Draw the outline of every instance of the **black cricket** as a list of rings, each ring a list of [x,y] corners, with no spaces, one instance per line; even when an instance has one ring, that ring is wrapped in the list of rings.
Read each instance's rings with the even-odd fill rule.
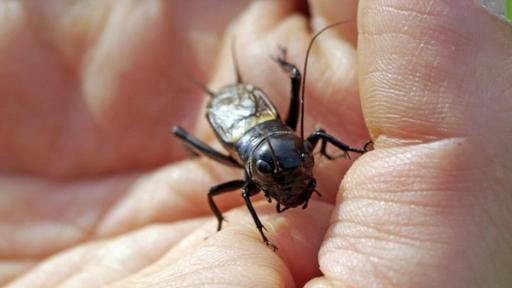
[[[226,165],[245,169],[245,179],[234,180],[211,187],[208,193],[209,206],[218,220],[217,232],[221,230],[223,219],[222,214],[213,200],[214,196],[239,189],[260,234],[266,244],[275,251],[277,247],[266,237],[263,226],[249,198],[261,190],[270,204],[272,198],[276,200],[278,213],[301,205],[305,209],[313,192],[319,193],[315,188],[316,182],[313,172],[314,160],[313,151],[320,141],[320,154],[331,160],[338,158],[327,153],[327,142],[344,152],[341,156],[350,157],[348,152],[363,153],[367,152],[370,141],[361,148],[350,147],[320,128],[304,139],[304,99],[305,83],[301,81],[301,74],[298,68],[286,60],[286,50],[280,46],[280,56],[274,60],[290,75],[291,85],[291,96],[288,115],[283,123],[277,110],[262,90],[253,85],[242,82],[238,68],[234,47],[232,51],[237,79],[236,84],[227,85],[215,93],[205,87],[201,87],[210,97],[206,116],[218,139],[227,151],[228,155],[213,149],[178,126],[173,128],[172,132],[197,154],[201,154]],[[304,77],[306,77],[308,57],[315,39],[323,32],[330,28],[348,22],[346,21],[329,25],[318,32],[309,43],[304,64]],[[299,137],[295,132],[299,119],[299,107],[301,128]]]

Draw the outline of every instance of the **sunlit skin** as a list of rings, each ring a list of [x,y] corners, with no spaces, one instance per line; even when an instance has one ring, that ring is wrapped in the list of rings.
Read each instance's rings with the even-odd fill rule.
[[[13,287],[168,287],[226,285],[233,287],[412,287],[512,287],[512,145],[512,89],[512,28],[464,0],[361,0],[311,1],[308,17],[304,6],[290,1],[133,1],[0,1],[0,286],[10,282]],[[185,149],[170,135],[170,128],[178,123],[203,140],[221,149],[204,117],[205,95],[188,80],[191,74],[215,91],[235,80],[229,47],[235,34],[242,79],[263,89],[285,116],[289,97],[288,75],[270,58],[278,53],[278,44],[288,48],[288,60],[301,67],[307,44],[314,32],[339,20],[354,19],[358,20],[323,34],[312,51],[307,81],[305,132],[321,127],[350,145],[362,146],[370,136],[376,149],[358,158],[329,161],[316,156],[314,172],[322,198],[313,194],[306,209],[294,208],[280,214],[262,198],[253,200],[270,238],[280,249],[275,253],[263,243],[237,191],[216,198],[228,222],[216,233],[216,221],[209,210],[206,194],[210,186],[241,177],[240,171],[200,158],[188,159]]]

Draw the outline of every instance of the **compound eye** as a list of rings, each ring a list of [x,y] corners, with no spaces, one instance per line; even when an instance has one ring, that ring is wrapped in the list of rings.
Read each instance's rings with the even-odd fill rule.
[[[272,173],[274,169],[272,164],[267,162],[263,160],[257,160],[256,165],[257,170],[262,173],[267,174],[268,174]]]

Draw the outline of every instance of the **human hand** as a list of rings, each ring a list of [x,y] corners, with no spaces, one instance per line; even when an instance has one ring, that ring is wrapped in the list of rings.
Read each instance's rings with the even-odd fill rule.
[[[511,111],[507,88],[512,77],[507,69],[511,30],[465,1],[394,1],[384,4],[368,0],[359,2],[359,85],[365,119],[377,149],[361,157],[348,172],[338,192],[337,184],[350,162],[343,160],[328,163],[319,159],[316,167],[323,199],[313,199],[307,210],[292,209],[276,216],[264,201],[257,208],[273,242],[280,248],[276,254],[264,246],[244,206],[225,214],[229,222],[221,232],[214,234],[215,222],[211,219],[205,196],[210,185],[241,177],[239,173],[203,159],[177,162],[152,172],[136,172],[152,165],[180,158],[178,146],[170,147],[171,155],[165,149],[168,127],[195,117],[201,94],[178,81],[179,76],[159,78],[173,60],[145,62],[148,46],[158,50],[155,60],[167,54],[159,47],[161,33],[142,41],[139,37],[171,25],[157,7],[145,10],[154,12],[133,25],[142,31],[127,44],[111,40],[97,48],[107,55],[94,62],[94,53],[85,58],[101,67],[71,70],[91,73],[92,88],[86,88],[88,81],[77,80],[77,100],[70,101],[67,90],[54,88],[69,81],[42,81],[52,92],[13,90],[13,81],[1,81],[0,96],[17,96],[3,99],[1,107],[23,123],[7,127],[1,119],[1,151],[8,151],[1,187],[0,255],[3,259],[3,277],[20,273],[29,266],[39,264],[18,279],[19,286],[150,286],[219,285],[272,287],[302,285],[363,287],[376,286],[421,287],[507,287],[511,255],[510,181],[510,130],[506,115]],[[306,116],[307,132],[318,125],[351,144],[363,143],[367,136],[359,109],[353,26],[348,25],[320,37],[309,68]],[[263,88],[283,112],[287,110],[288,88],[286,75],[267,57],[276,53],[276,43],[288,47],[290,62],[301,64],[310,34],[294,3],[283,1],[260,1],[250,6],[234,27],[243,79]],[[310,12],[316,29],[337,21],[354,17],[355,3],[315,2]],[[233,79],[229,45],[225,45],[211,84],[213,90]],[[219,197],[223,211],[243,204],[237,193]],[[2,67],[16,67],[6,51],[20,51],[0,42]],[[33,80],[54,75],[45,64],[44,74],[36,72],[31,61],[22,75],[34,70]],[[211,141],[214,137],[200,119],[197,137]],[[39,110],[24,118],[12,108],[22,106]],[[35,145],[31,139],[53,139],[56,134],[61,141]],[[59,135],[40,123],[59,123]],[[40,100],[56,95],[61,97],[51,104]],[[169,82],[168,90],[154,88]],[[21,99],[28,99],[15,106],[10,101]],[[51,60],[55,52],[38,58]],[[128,129],[144,120],[138,130]],[[49,158],[44,147],[54,148]],[[172,66],[171,74],[183,71]],[[117,19],[132,19],[118,14]],[[59,251],[59,255],[41,260]]]

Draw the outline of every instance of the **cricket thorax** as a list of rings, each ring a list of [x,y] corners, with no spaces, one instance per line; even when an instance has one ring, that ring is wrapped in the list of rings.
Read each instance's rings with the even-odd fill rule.
[[[246,84],[236,84],[225,87],[212,98],[207,109],[207,118],[221,140],[226,143],[235,143],[250,129],[259,124],[270,120],[279,119],[279,115],[276,109],[266,96],[262,90],[252,85]]]

